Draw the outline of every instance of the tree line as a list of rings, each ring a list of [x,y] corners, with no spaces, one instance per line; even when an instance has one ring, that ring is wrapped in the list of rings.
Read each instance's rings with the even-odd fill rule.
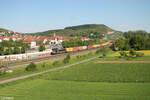
[[[10,41],[2,40],[4,41],[0,42],[0,55],[5,55],[16,54],[25,53],[26,50],[30,48],[28,45],[22,43],[22,40],[17,41],[9,40]]]
[[[146,32],[147,31],[143,31],[139,30],[141,31],[131,31],[125,32],[123,33],[123,37],[116,40],[115,41],[114,49],[117,50],[128,50],[132,49],[137,50],[150,50],[150,33]]]
[[[84,46],[95,44],[99,43],[99,41],[97,40],[84,41],[80,40],[76,39],[78,40],[74,40],[64,41],[62,42],[62,46],[65,48],[71,47]]]

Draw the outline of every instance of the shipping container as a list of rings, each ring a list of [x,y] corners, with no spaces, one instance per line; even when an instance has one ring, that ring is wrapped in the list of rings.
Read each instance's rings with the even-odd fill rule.
[[[114,44],[111,42],[110,41],[109,46],[112,46]]]
[[[93,48],[92,45],[88,45],[87,48],[88,49],[92,49]]]
[[[73,51],[73,48],[66,48],[66,51],[69,52]]]
[[[38,54],[29,54],[29,58],[32,58],[30,59],[38,57]]]
[[[73,47],[73,51],[79,51],[79,47]]]
[[[100,47],[103,47],[103,44],[100,44]]]
[[[83,46],[83,50],[86,50],[87,48],[87,46]]]
[[[83,50],[83,46],[79,46],[79,50]]]

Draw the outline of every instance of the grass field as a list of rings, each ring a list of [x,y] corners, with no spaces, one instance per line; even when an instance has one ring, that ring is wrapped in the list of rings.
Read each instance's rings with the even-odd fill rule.
[[[37,64],[37,69],[34,71],[29,72],[25,71],[25,68],[26,66],[13,69],[13,73],[7,73],[3,75],[0,75],[0,81],[3,80],[4,80],[16,77],[30,74],[39,72],[54,68],[67,65],[70,64],[83,60],[93,57],[98,56],[94,53],[87,53],[89,54],[84,54],[80,55],[80,58],[77,58],[77,56],[72,56],[69,63],[65,64],[64,65],[63,60],[61,60],[57,61],[57,64],[55,65],[52,64],[54,63],[50,61],[42,63]],[[42,66],[44,63],[45,67],[42,67]]]
[[[142,63],[132,63],[128,64],[116,63],[111,64],[105,63],[104,64],[98,63],[95,62],[99,61],[111,61],[116,60],[114,61],[142,60],[140,61],[146,60],[150,60],[148,55],[144,57],[142,57],[130,59],[126,59],[115,57],[98,58],[93,60],[86,63],[84,63],[65,69],[45,74],[32,78],[26,79],[0,86],[0,100],[4,98],[5,97],[12,97],[16,100],[150,100],[150,64]]]
[[[51,80],[37,79],[35,80],[29,80],[18,84],[14,84],[10,86],[8,86],[4,88],[0,88],[0,93],[1,98],[6,97],[13,97],[14,99],[15,100],[149,100],[150,96],[149,94],[150,92],[150,84],[146,83],[142,84],[143,83],[109,83],[89,82],[83,82],[67,81]]]

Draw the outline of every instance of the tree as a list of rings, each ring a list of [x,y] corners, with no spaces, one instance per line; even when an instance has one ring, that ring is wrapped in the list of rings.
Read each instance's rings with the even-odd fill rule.
[[[0,46],[0,55],[3,55],[4,53],[4,48],[1,44]]]
[[[35,65],[32,61],[25,69],[27,71],[32,71],[36,70],[36,66],[37,68],[36,63]]]
[[[44,51],[45,49],[45,47],[42,43],[39,48],[39,51]]]
[[[66,63],[69,63],[70,57],[71,59],[70,54],[69,54],[66,56],[66,59],[65,57],[63,61],[66,65]]]
[[[13,55],[14,54],[20,54],[21,52],[19,47],[15,46],[14,49]]]
[[[115,43],[115,48],[117,48],[119,50],[123,50],[125,46],[125,40],[121,38],[120,38],[116,40]]]
[[[110,50],[110,48],[106,47],[102,47],[99,52],[103,53],[102,54],[102,56],[107,56],[107,55]]]
[[[145,41],[144,37],[143,37],[139,35],[137,35],[133,36],[130,40],[130,44],[132,49],[133,48],[136,50],[140,50],[145,48]]]
[[[8,47],[5,51],[5,55],[9,55],[13,53],[13,51],[11,47]]]
[[[21,51],[21,53],[25,53],[26,49],[25,46],[22,46]]]
[[[125,50],[127,50],[131,48],[136,49],[134,50],[139,50],[150,49],[149,42],[148,40],[150,39],[150,34],[145,31],[139,30],[137,31],[129,31],[124,33],[123,35],[125,39],[126,43],[125,44]]]
[[[119,51],[120,57],[126,57],[127,55],[128,54],[124,51],[120,51],[120,53]]]
[[[133,49],[132,48],[129,52],[130,55],[132,56],[136,55],[136,51]]]

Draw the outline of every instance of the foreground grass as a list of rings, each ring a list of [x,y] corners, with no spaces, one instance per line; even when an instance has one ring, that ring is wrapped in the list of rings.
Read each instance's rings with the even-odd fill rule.
[[[89,82],[84,82],[64,81],[56,81],[40,79],[35,79],[37,80],[31,80],[25,81],[21,83],[12,85],[13,86],[1,87],[0,90],[0,97],[12,97],[16,100],[149,100],[150,98],[150,94],[149,96],[150,90],[150,84],[146,83],[109,83]]]
[[[25,67],[22,67],[13,69],[13,72],[11,73],[7,73],[3,75],[0,75],[0,81],[8,79],[13,78],[20,76],[26,75],[30,74],[44,71],[54,68],[67,65],[80,61],[93,57],[97,56],[97,53],[96,55],[93,51],[92,53],[81,55],[79,56],[81,57],[73,56],[72,56],[69,63],[65,64],[64,65],[63,60],[61,60],[57,61],[56,65],[53,65],[53,62],[50,62],[50,61],[38,64],[37,65],[37,69],[34,71],[25,71]],[[43,66],[44,63],[44,68]]]
[[[109,61],[116,60],[127,60],[127,59],[115,57],[106,57],[104,58],[98,58],[85,63],[79,64],[75,66],[66,69],[62,69],[58,71],[48,73],[38,76],[27,79],[25,79],[6,84],[0,86],[0,100],[4,97],[12,97],[16,100],[150,100],[150,75],[149,71],[150,69],[149,64],[142,63],[138,64],[137,63],[131,64],[104,64],[96,63],[97,61],[104,60],[111,60]],[[142,57],[131,59],[134,60],[149,60],[148,56],[144,57]],[[81,60],[82,59],[71,58],[75,59],[70,62],[71,63],[75,61]],[[57,66],[61,65],[61,60]]]
[[[93,60],[86,63],[79,64],[75,66],[71,67],[67,69],[64,69],[50,73],[44,74],[40,77],[43,78],[51,80],[63,80],[76,81],[80,81],[97,82],[150,82],[150,68],[149,63],[116,63],[112,64],[108,63],[95,63],[100,60],[102,59],[100,58]],[[107,59],[105,58],[105,60],[109,60]]]

